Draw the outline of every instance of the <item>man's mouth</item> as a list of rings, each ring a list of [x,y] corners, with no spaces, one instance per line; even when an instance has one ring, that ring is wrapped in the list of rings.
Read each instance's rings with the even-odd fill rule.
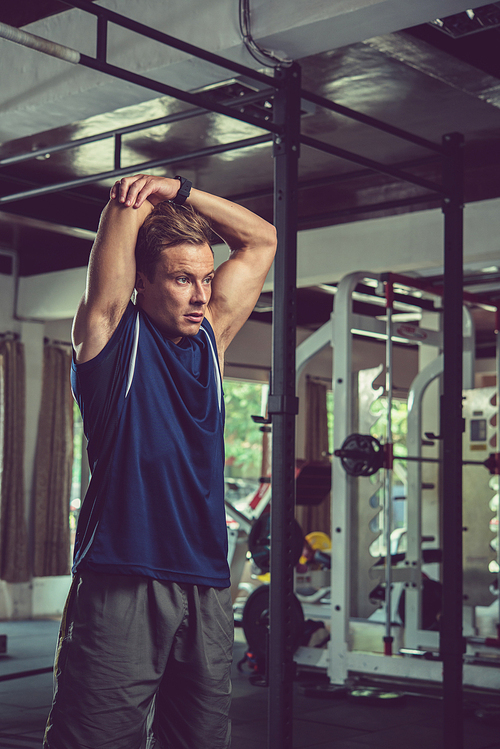
[[[202,321],[203,317],[203,313],[190,313],[183,316],[189,321],[194,323],[198,323]]]

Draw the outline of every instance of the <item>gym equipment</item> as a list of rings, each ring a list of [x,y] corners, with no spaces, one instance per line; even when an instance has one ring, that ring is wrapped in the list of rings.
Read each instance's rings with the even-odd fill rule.
[[[423,574],[422,577],[422,594],[421,599],[422,603],[421,620],[422,629],[427,630],[438,630],[440,617],[442,608],[442,586],[440,582],[434,580]],[[402,624],[405,625],[406,610],[405,612],[406,592],[405,588],[403,588],[400,595],[397,607],[397,611]],[[381,583],[370,592],[370,600],[381,602],[385,602],[386,598],[384,585]],[[395,561],[394,556],[401,557],[404,561],[404,554],[400,555],[393,555],[393,564]]]
[[[296,478],[296,494],[295,499],[296,505],[300,505],[315,506],[321,504],[329,494],[331,489],[331,464],[329,460],[321,461],[297,461]]]
[[[248,598],[243,612],[242,627],[248,644],[248,648],[257,666],[256,670],[261,676],[265,675],[264,681],[253,681],[258,684],[267,685],[268,642],[269,632],[269,585],[263,584],[254,591]],[[292,598],[291,627],[293,650],[295,651],[299,645],[304,631],[304,617],[301,604],[294,594]]]
[[[394,456],[391,443],[383,445],[373,436],[354,433],[347,437],[340,449],[334,450],[334,455],[340,458],[343,467],[348,475],[356,477],[372,475],[382,468],[386,468],[393,460],[412,461],[423,463],[442,463],[442,459],[419,456]],[[497,458],[495,453],[490,453],[489,457],[484,461],[466,460],[462,461],[462,465],[476,465],[486,467],[493,476],[498,474]]]
[[[248,546],[249,552],[253,560],[262,573],[270,572],[271,522],[270,513],[263,513],[255,522],[250,532],[248,539]],[[297,521],[294,521],[293,528],[292,553],[291,565],[294,567],[299,561],[303,547],[303,535],[302,530]]]
[[[440,631],[423,628],[423,594],[425,574],[438,578],[440,570],[424,567],[442,563],[440,550],[425,548],[440,523],[439,466],[450,468],[435,452],[430,460],[421,460],[426,429],[440,435],[439,408],[428,409],[424,396],[438,400],[444,366],[442,330],[433,326],[439,323],[442,310],[440,302],[430,310],[429,324],[402,324],[393,317],[391,336],[397,347],[394,352],[398,373],[398,356],[403,345],[408,344],[419,359],[419,370],[408,392],[408,422],[407,445],[410,458],[405,464],[394,458],[394,471],[400,473],[406,464],[405,496],[406,553],[401,564],[392,552],[392,565],[384,565],[384,543],[378,543],[378,558],[374,543],[378,531],[386,529],[381,510],[382,475],[375,472],[368,480],[357,480],[338,465],[332,470],[332,540],[331,637],[328,662],[316,661],[310,648],[300,648],[294,656],[298,663],[318,662],[325,667],[333,684],[344,684],[352,672],[437,682],[442,680],[443,663],[424,654],[439,652]],[[368,288],[371,294],[387,277],[360,271],[345,277],[336,288],[334,312],[329,321],[300,344],[297,350],[297,381],[312,358],[328,347],[333,348],[334,447],[345,447],[346,434],[369,434],[375,421],[370,405],[385,392],[379,385],[383,363],[357,372],[359,338],[387,341],[387,321],[367,317],[354,306]],[[473,435],[480,426],[476,401],[471,398],[470,419],[465,419],[464,454],[464,482],[469,471],[474,489],[469,498],[464,497],[464,577],[464,634],[474,628],[471,588],[478,591],[493,585],[495,577],[487,568],[490,558],[488,524],[495,510],[489,503],[499,486],[487,483],[499,478],[500,471],[491,463],[478,461],[500,446],[500,417],[494,429],[489,401],[480,418],[486,421],[487,432],[484,441]],[[398,588],[404,588],[404,628],[397,631],[405,652],[422,657],[388,658],[358,649],[356,641],[358,620],[372,618],[368,596],[376,583],[383,583],[385,567],[391,568],[395,598]],[[463,305],[463,388],[475,392],[474,367],[475,352],[474,329],[469,308]],[[500,688],[500,670],[469,660],[464,665],[465,684],[496,689]],[[361,462],[363,472],[373,470],[373,460],[384,461],[385,454],[373,456],[379,445],[352,444],[348,446],[365,454],[336,455],[344,461]],[[435,294],[424,280],[398,277],[396,282]],[[448,498],[448,510],[455,505],[450,483],[442,489]],[[485,529],[480,543],[473,537],[476,525]],[[457,643],[454,632],[447,646],[455,652]],[[498,336],[497,367],[500,382],[500,335]],[[474,465],[485,465],[495,476],[475,469]],[[477,584],[479,566],[486,583]],[[449,566],[453,549],[449,542],[447,548]],[[470,432],[471,452],[467,452],[467,436]],[[470,507],[471,520],[466,521],[467,503]],[[411,305],[414,299],[410,291],[406,298]],[[468,407],[468,396],[464,403],[464,417]],[[336,575],[334,570],[344,570],[344,575]],[[490,600],[476,604],[488,607]],[[498,443],[491,442],[495,430]],[[394,531],[389,548],[394,547]],[[498,411],[500,403],[490,405]],[[398,596],[396,606],[403,606]],[[468,651],[477,647],[471,642]]]
[[[341,458],[342,465],[347,474],[351,476],[371,476],[383,467],[384,463],[384,452],[381,444],[374,436],[352,433],[344,442],[340,450],[335,450],[334,455]]]

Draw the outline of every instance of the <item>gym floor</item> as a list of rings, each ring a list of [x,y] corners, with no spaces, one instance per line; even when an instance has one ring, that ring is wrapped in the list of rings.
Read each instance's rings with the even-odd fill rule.
[[[363,704],[348,698],[322,698],[306,696],[304,691],[318,683],[320,677],[303,674],[295,683],[294,717],[294,748],[335,749],[446,749],[455,749],[443,741],[441,726],[441,702],[437,698],[408,695],[395,705],[380,701],[376,704]],[[45,723],[51,700],[53,676],[49,672],[0,682],[0,749],[40,749]],[[248,668],[239,673],[235,665],[244,655],[246,646],[241,629],[237,628],[234,651],[232,720],[233,728],[233,749],[261,749],[267,746],[267,689],[250,684]],[[0,623],[0,634],[8,634],[7,654],[0,657],[0,675],[47,668],[52,662],[59,622],[52,620]],[[465,749],[500,749],[500,722],[489,724],[475,718],[473,709],[468,709],[465,719]],[[471,699],[466,707],[473,708]]]

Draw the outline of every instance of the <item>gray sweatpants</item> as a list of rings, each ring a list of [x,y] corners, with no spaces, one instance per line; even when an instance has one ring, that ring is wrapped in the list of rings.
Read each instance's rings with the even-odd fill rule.
[[[55,692],[44,741],[44,749],[143,749],[146,745],[146,723],[152,721],[153,738],[149,738],[148,745],[161,749],[230,749],[229,711],[231,686],[230,682],[233,636],[232,608],[229,590],[159,581],[143,577],[100,574],[83,571],[73,582],[62,621],[55,661]]]

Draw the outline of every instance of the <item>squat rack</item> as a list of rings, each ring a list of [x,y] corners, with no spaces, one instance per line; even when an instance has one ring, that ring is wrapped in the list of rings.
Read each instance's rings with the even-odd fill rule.
[[[463,254],[463,138],[459,133],[446,134],[439,145],[301,89],[299,64],[275,69],[272,77],[177,39],[86,0],[62,0],[67,4],[97,17],[95,58],[0,23],[0,37],[174,98],[192,105],[193,110],[161,119],[165,122],[215,112],[252,124],[266,132],[260,136],[140,164],[129,168],[121,166],[121,135],[131,130],[122,127],[99,136],[115,138],[114,170],[0,197],[0,205],[128,174],[253,145],[273,140],[274,173],[274,219],[279,237],[274,273],[273,354],[272,385],[268,406],[273,425],[270,625],[268,670],[269,676],[269,713],[268,746],[277,749],[292,748],[292,717],[294,664],[291,637],[291,620],[293,589],[292,547],[295,494],[295,419],[298,409],[295,387],[297,224],[298,164],[301,144],[423,188],[427,194],[414,197],[414,204],[433,196],[441,198],[444,217],[444,412],[448,416],[442,425],[444,459],[443,618],[441,633],[441,652],[443,660],[443,747],[452,745],[457,749],[463,749],[462,722],[462,677],[463,655],[462,620],[462,537],[461,498],[462,422],[462,320]],[[107,29],[110,22],[254,81],[266,87],[247,102],[273,95],[273,120],[263,121],[237,107],[243,99],[220,103],[207,94],[187,92],[107,63]],[[310,137],[300,134],[300,104],[302,99],[433,151],[442,158],[442,183],[437,184]],[[0,160],[0,167],[37,157],[36,151]],[[81,145],[83,140],[51,147],[55,151]]]

